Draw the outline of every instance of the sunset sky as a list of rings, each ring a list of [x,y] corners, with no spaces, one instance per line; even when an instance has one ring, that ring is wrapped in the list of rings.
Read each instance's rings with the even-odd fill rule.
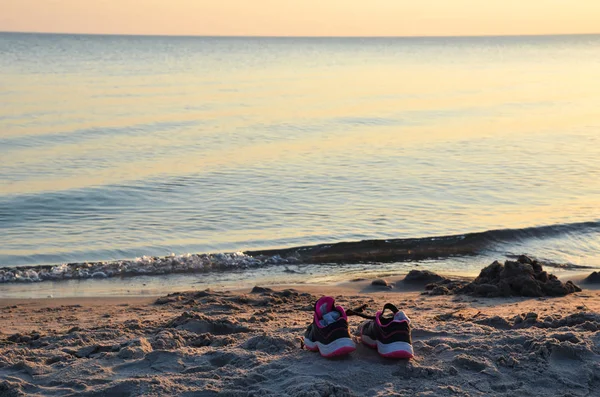
[[[600,33],[600,0],[356,0],[0,0],[0,31],[180,35],[241,35],[264,36],[417,36],[594,33]]]

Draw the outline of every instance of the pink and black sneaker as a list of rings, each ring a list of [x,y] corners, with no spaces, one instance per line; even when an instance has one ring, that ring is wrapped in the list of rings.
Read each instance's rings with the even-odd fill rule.
[[[336,306],[334,298],[325,296],[316,301],[313,321],[306,331],[304,337],[304,345],[308,350],[315,351],[319,351],[323,357],[332,357],[345,355],[350,353],[356,349],[355,343],[350,336],[348,325],[346,311],[340,306]]]
[[[378,311],[374,319],[364,322],[359,328],[362,343],[372,348],[377,349],[379,354],[384,357],[409,359],[414,357],[411,336],[410,320],[403,311],[399,311],[393,304],[387,302],[382,311]],[[391,316],[384,316],[386,310],[392,311]]]

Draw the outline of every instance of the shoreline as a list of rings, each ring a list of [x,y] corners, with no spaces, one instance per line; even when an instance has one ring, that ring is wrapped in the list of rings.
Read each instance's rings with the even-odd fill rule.
[[[272,288],[291,288],[316,290],[320,288],[335,289],[360,285],[366,290],[366,284],[374,279],[385,278],[395,285],[392,291],[397,292],[423,291],[422,286],[417,286],[401,283],[408,272],[408,268],[393,272],[376,268],[364,273],[350,273],[334,280],[317,282],[278,282],[262,278],[253,278],[249,281],[241,280],[235,280],[223,283],[206,283],[199,277],[195,278],[188,275],[147,276],[124,278],[48,281],[37,283],[16,283],[0,284],[0,304],[5,301],[23,301],[71,299],[126,299],[158,297],[170,293],[186,290],[209,288],[216,291],[230,291],[242,293],[249,290],[255,285],[266,286]],[[580,269],[573,270],[554,269],[550,271],[558,271],[558,279],[563,282],[572,281],[585,290],[595,290],[600,289],[600,284],[592,284],[583,282],[593,269],[584,272]],[[467,275],[460,273],[451,273],[439,272],[440,276],[461,280],[473,280],[477,275]],[[426,270],[426,266],[416,266],[412,269]]]

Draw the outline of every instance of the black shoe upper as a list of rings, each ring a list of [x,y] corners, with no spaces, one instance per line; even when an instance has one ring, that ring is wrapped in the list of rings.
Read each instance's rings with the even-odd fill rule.
[[[384,309],[379,317],[381,326],[374,320],[367,321],[362,326],[362,334],[365,335],[374,340],[386,344],[397,342],[405,342],[412,345],[411,332],[409,321],[394,321],[394,314],[398,313],[399,310],[393,305],[388,303],[384,307]],[[386,309],[390,309],[393,313],[391,317],[384,317],[383,315]]]
[[[331,324],[321,328],[314,322],[308,327],[305,333],[306,338],[313,342],[319,342],[322,344],[326,345],[340,338],[350,338],[350,335],[347,321],[343,318],[340,319]]]

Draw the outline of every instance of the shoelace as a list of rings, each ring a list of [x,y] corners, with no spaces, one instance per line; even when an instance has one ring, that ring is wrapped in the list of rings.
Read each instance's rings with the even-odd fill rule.
[[[367,319],[374,320],[375,316],[368,315],[363,313],[363,312],[368,306],[369,305],[365,304],[355,309],[350,309],[346,311],[346,315],[349,316],[356,316],[361,317]]]

